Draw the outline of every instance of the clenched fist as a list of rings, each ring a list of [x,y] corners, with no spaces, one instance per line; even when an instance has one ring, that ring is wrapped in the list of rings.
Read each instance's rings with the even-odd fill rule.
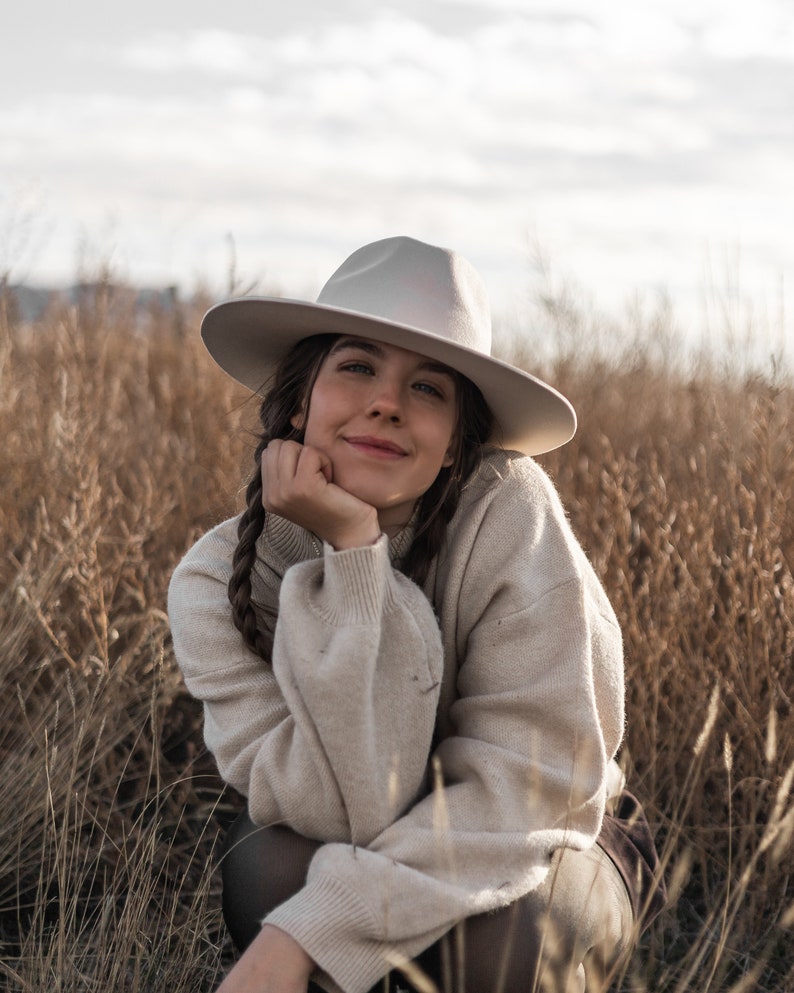
[[[330,459],[318,449],[291,441],[276,439],[269,443],[262,456],[261,464],[262,482],[262,501],[266,510],[277,514],[310,531],[337,550],[373,544],[381,534],[376,509],[333,483],[333,469]]]

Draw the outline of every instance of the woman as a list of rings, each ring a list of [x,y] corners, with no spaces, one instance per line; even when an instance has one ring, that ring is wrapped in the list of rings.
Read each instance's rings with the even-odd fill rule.
[[[206,534],[176,569],[168,596],[175,651],[189,690],[205,704],[205,737],[225,780],[247,798],[247,810],[232,828],[224,857],[224,914],[236,945],[244,951],[219,993],[305,993],[311,980],[329,990],[364,993],[394,968],[418,986],[424,977],[459,990],[593,989],[625,952],[636,929],[638,895],[597,840],[608,802],[621,788],[615,758],[624,723],[621,636],[612,608],[570,529],[553,486],[531,457],[567,442],[576,428],[570,403],[548,385],[490,356],[490,317],[484,288],[474,268],[457,254],[407,238],[390,238],[357,250],[331,277],[315,303],[265,299],[231,300],[208,311],[201,329],[209,351],[227,372],[256,391],[271,377],[261,409],[263,428],[243,514]]]

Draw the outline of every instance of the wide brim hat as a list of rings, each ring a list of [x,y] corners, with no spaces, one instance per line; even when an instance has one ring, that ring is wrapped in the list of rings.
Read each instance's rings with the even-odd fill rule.
[[[315,303],[281,298],[245,297],[225,301],[212,307],[203,318],[200,332],[212,357],[232,377],[255,392],[265,393],[275,367],[298,341],[316,334],[333,333],[365,338],[413,351],[442,363],[470,379],[480,389],[496,420],[492,442],[534,456],[562,446],[576,431],[576,415],[570,402],[546,382],[491,355],[491,317],[485,285],[472,265],[459,254],[406,237],[394,237],[369,244],[355,251],[328,280]]]

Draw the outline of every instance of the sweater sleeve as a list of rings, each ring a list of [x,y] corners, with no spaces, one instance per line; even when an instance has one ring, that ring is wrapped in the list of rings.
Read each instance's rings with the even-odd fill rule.
[[[535,477],[505,484],[489,507],[458,527],[456,538],[467,550],[463,582],[448,582],[460,600],[456,616],[472,618],[452,634],[461,646],[456,699],[450,712],[453,729],[435,752],[436,788],[361,850],[340,844],[324,845],[313,859],[305,887],[266,918],[292,935],[319,965],[318,979],[329,989],[364,993],[393,965],[410,960],[462,918],[506,905],[539,885],[548,870],[550,854],[563,845],[582,849],[593,845],[603,816],[608,763],[620,741],[623,717],[622,644],[615,618],[597,581],[573,537],[551,489]]]
[[[226,590],[234,541],[232,521],[205,535],[176,569],[169,589],[169,610],[175,653],[190,692],[205,704],[205,739],[224,779],[249,799],[249,814],[257,824],[284,823],[306,836],[366,845],[413,802],[424,787],[442,666],[441,638],[430,604],[419,589],[391,568],[385,536],[368,548],[334,552],[327,545],[323,559],[295,565],[286,572],[281,587],[271,662],[252,654],[231,622]]]

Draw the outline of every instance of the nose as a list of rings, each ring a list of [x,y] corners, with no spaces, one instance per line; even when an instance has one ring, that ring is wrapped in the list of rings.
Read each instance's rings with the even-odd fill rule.
[[[400,423],[403,418],[403,403],[399,385],[385,380],[381,379],[375,382],[375,388],[369,401],[367,409],[367,416],[374,418],[382,418],[394,423]]]

